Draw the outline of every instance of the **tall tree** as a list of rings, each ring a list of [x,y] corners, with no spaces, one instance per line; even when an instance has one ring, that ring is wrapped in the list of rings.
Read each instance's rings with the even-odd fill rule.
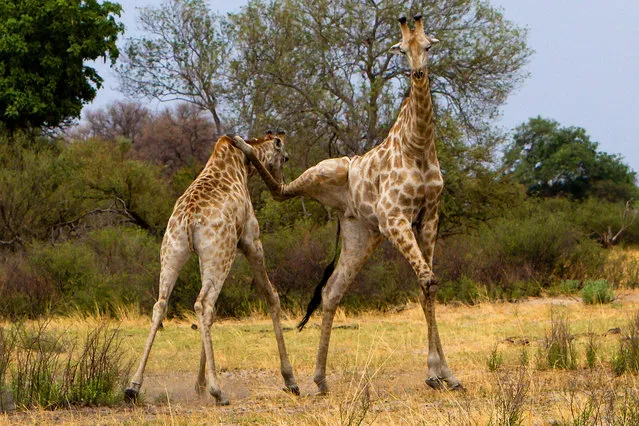
[[[636,173],[624,164],[621,157],[597,151],[598,143],[592,141],[584,128],[575,127],[561,127],[559,123],[553,120],[538,117],[531,119],[517,128],[504,156],[504,162],[509,174],[527,187],[529,193],[550,196],[562,195],[580,199],[593,195],[607,198],[612,201],[629,199],[637,196]]]
[[[95,0],[0,0],[0,121],[11,130],[33,126],[55,126],[66,120],[79,117],[83,105],[93,100],[103,81],[94,68],[84,65],[86,61],[104,57],[115,63],[119,53],[116,43],[117,37],[125,28],[115,20],[121,13],[120,5],[107,1],[101,3]]]
[[[526,32],[505,19],[500,11],[481,0],[446,0],[435,2],[420,0],[401,2],[390,0],[365,1],[355,0],[319,0],[311,2],[300,0],[252,0],[233,18],[234,42],[230,98],[241,108],[237,124],[248,124],[250,133],[258,133],[266,123],[277,121],[300,132],[306,142],[319,141],[332,153],[362,153],[385,138],[408,88],[406,63],[392,57],[387,51],[398,40],[397,17],[407,14],[423,13],[426,28],[442,41],[431,53],[432,90],[439,114],[451,115],[470,133],[485,129],[509,94],[527,75],[522,69],[531,53],[525,44]]]
[[[222,122],[219,114],[220,102],[223,93],[225,71],[224,62],[229,50],[229,45],[222,27],[221,18],[209,10],[205,0],[169,0],[156,7],[147,7],[142,9],[139,20],[140,27],[147,35],[137,38],[130,38],[127,42],[121,66],[118,71],[122,91],[131,95],[139,95],[164,101],[182,100],[192,103],[212,114],[218,134],[222,133]]]

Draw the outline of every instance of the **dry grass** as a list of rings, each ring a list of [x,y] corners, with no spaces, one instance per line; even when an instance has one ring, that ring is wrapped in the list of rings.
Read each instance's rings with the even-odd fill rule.
[[[220,321],[213,325],[214,346],[223,389],[230,395],[231,406],[216,407],[211,397],[198,398],[193,389],[200,351],[200,333],[190,328],[192,321],[166,321],[156,340],[147,369],[142,402],[135,407],[90,408],[24,412],[0,415],[0,424],[32,423],[81,424],[305,424],[318,425],[351,424],[428,425],[501,424],[513,415],[508,410],[519,410],[514,424],[531,425],[553,421],[571,424],[594,404],[602,420],[625,401],[636,404],[639,397],[639,379],[630,373],[615,378],[608,364],[619,343],[620,334],[605,334],[609,329],[624,327],[639,308],[639,290],[619,291],[618,300],[608,305],[585,305],[576,298],[533,299],[520,303],[486,303],[475,306],[438,306],[437,317],[449,364],[466,388],[466,392],[431,391],[424,383],[426,376],[426,325],[420,308],[416,304],[397,314],[372,313],[349,318],[342,313],[337,314],[329,352],[328,379],[333,394],[316,398],[312,377],[319,332],[319,316],[314,316],[305,332],[287,331],[285,337],[302,396],[297,397],[281,391],[283,383],[278,370],[279,360],[269,318],[257,316],[241,321]],[[562,311],[569,322],[578,356],[576,370],[536,370],[538,350],[551,326],[551,306]],[[151,321],[132,312],[123,313],[121,329],[126,337],[123,348],[136,357],[141,353]],[[77,333],[95,326],[99,318],[57,318],[51,326]],[[586,349],[592,337],[593,332],[597,339],[597,361],[592,370],[587,366]],[[496,346],[504,361],[497,371],[488,371],[487,362]],[[283,325],[292,328],[298,318],[286,318]],[[522,367],[522,348],[526,348],[529,361]]]

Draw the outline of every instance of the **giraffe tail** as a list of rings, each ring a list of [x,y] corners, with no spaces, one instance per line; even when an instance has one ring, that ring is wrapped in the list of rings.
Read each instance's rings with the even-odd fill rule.
[[[338,257],[338,246],[341,229],[339,219],[338,222],[335,249],[335,254],[330,264],[325,269],[321,280],[315,288],[313,296],[307,307],[307,312],[303,318],[297,326],[298,330],[302,331],[305,326],[314,312],[320,305],[322,301],[322,291],[334,271],[336,262]]]

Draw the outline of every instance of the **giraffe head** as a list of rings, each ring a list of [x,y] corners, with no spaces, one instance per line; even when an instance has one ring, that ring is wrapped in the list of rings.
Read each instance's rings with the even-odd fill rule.
[[[270,129],[262,140],[263,142],[254,146],[260,160],[267,168],[276,181],[280,183],[283,182],[283,165],[288,161],[289,156],[285,149],[285,144],[286,136],[284,131],[278,131],[274,134]]]
[[[407,57],[409,65],[411,69],[411,78],[415,80],[422,80],[426,76],[428,67],[429,51],[431,46],[439,42],[437,38],[426,36],[421,15],[414,16],[415,26],[412,30],[408,26],[406,17],[399,18],[400,27],[402,32],[402,41],[391,47],[391,53],[404,55]]]

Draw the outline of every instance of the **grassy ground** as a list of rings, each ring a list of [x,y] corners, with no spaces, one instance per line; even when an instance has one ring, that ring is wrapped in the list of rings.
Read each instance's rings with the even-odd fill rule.
[[[216,407],[210,397],[198,398],[193,389],[200,351],[200,333],[190,328],[192,321],[168,321],[156,340],[147,369],[142,401],[136,406],[22,412],[0,415],[0,423],[115,424],[357,424],[470,424],[508,424],[504,418],[514,411],[521,412],[520,420],[509,423],[526,425],[570,423],[585,412],[610,413],[610,400],[619,408],[628,403],[628,392],[639,399],[639,379],[630,373],[614,378],[609,363],[622,335],[606,333],[610,329],[625,326],[639,309],[639,291],[619,291],[617,301],[608,305],[585,306],[578,298],[533,299],[519,303],[485,303],[478,306],[438,306],[437,314],[443,343],[450,366],[467,389],[463,392],[432,391],[426,385],[426,325],[418,305],[409,305],[402,312],[390,314],[371,313],[353,317],[337,314],[329,352],[328,379],[333,394],[316,398],[312,377],[319,334],[319,316],[314,317],[305,332],[289,331],[285,333],[290,356],[302,394],[299,398],[283,392],[275,341],[268,318],[257,317],[239,321],[220,321],[213,325],[215,355],[223,389],[232,400],[229,407]],[[539,350],[550,327],[551,309],[564,314],[569,321],[578,355],[578,368],[574,370],[537,370]],[[140,354],[149,328],[149,318],[131,316],[121,324],[127,349],[134,358]],[[54,320],[53,327],[75,332],[95,325],[95,319],[61,319]],[[596,343],[598,360],[593,370],[586,368],[585,347],[590,340]],[[489,371],[488,362],[491,357],[504,360],[496,371]],[[284,326],[293,327],[297,318],[287,318]],[[522,352],[530,361],[522,368]]]

